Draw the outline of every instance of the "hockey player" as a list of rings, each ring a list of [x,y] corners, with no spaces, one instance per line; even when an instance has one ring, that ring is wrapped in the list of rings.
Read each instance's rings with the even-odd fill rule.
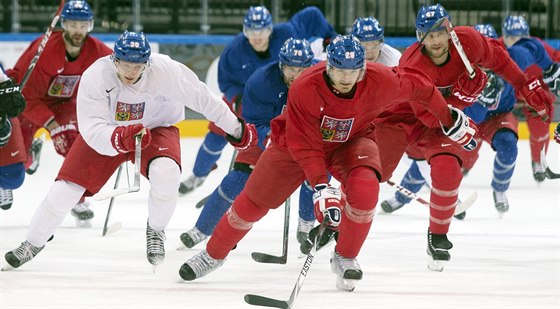
[[[452,43],[448,31],[444,25],[437,27],[436,22],[444,18],[449,19],[449,16],[441,4],[420,7],[416,21],[418,42],[407,48],[401,58],[399,66],[413,67],[429,75],[451,106],[457,110],[473,104],[486,85],[488,79],[480,67],[492,70],[511,84],[519,97],[525,100],[527,104],[540,117],[546,118],[550,109],[551,101],[537,79],[528,79],[503,48],[496,40],[487,39],[471,27],[458,26],[454,28],[466,54],[475,71],[475,76],[470,78],[458,51]],[[418,160],[425,160],[429,163],[432,183],[430,199],[430,216],[427,236],[428,240],[429,269],[442,272],[444,266],[450,259],[449,251],[453,244],[448,240],[447,235],[458,198],[459,189],[462,178],[461,165],[465,157],[476,143],[459,147],[446,141],[446,137],[440,131],[433,128],[416,129],[417,122],[402,122],[401,115],[395,114],[386,116],[377,126],[382,159],[390,161],[400,157],[400,153],[394,154],[399,149],[384,146],[384,142],[391,143],[384,136],[384,131],[398,130],[406,132],[409,143],[406,151],[409,157]],[[384,173],[388,172],[386,168],[384,163]]]
[[[213,231],[219,220],[230,207],[234,199],[239,195],[264,149],[270,136],[270,121],[285,110],[289,87],[293,82],[305,69],[313,64],[314,55],[310,45],[307,41],[290,38],[284,44],[279,53],[279,60],[257,69],[248,80],[244,89],[244,106],[242,114],[244,119],[255,125],[258,131],[259,147],[255,147],[250,151],[239,153],[231,171],[227,174],[206,203],[194,227],[181,235],[181,241],[187,248],[191,248],[206,239]],[[315,220],[313,209],[312,197],[313,191],[302,185],[300,191],[300,201],[297,239],[301,243],[307,239],[307,235],[313,227]]]
[[[32,140],[38,129],[43,128],[47,129],[50,135],[57,153],[65,158],[78,133],[78,127],[76,113],[76,95],[82,73],[94,62],[99,58],[111,54],[111,50],[105,44],[89,35],[94,25],[94,18],[93,11],[86,0],[69,0],[64,6],[61,12],[61,24],[63,31],[57,31],[53,32],[23,90],[28,106],[19,118],[25,147],[28,156],[26,167],[29,174],[33,174],[38,166],[38,158],[42,144],[42,139]],[[7,71],[8,75],[14,78],[17,82],[21,82],[38,47],[43,37],[34,40],[19,59],[13,69]],[[76,217],[80,225],[90,226],[88,221],[95,216],[87,201],[80,201],[72,210],[72,215]],[[10,189],[2,188],[0,191]]]
[[[502,27],[502,40],[506,47],[521,45],[528,47],[532,53],[542,53],[544,46],[544,51],[556,62],[560,62],[560,51],[556,50],[545,42],[529,34],[530,29],[528,24],[524,17],[520,16],[507,16]],[[544,146],[547,151],[550,138],[549,131],[551,118],[544,122],[536,119],[530,115],[531,111],[525,107],[521,109],[525,116],[530,134],[530,139],[529,139],[532,163],[533,176],[537,183],[543,182],[546,178],[545,173],[545,167],[541,164],[540,151]],[[529,76],[537,77],[545,82],[549,87],[551,92],[557,96],[560,96],[560,67],[557,63],[549,68],[543,68],[535,64],[531,65],[526,71]],[[553,110],[549,113],[553,116]]]
[[[411,68],[389,68],[383,65],[366,62],[363,48],[354,36],[336,36],[327,47],[327,62],[318,64],[306,70],[290,87],[287,110],[271,122],[271,145],[265,150],[242,191],[226,214],[219,222],[204,251],[187,260],[178,272],[184,280],[193,280],[202,277],[221,266],[229,252],[269,210],[276,208],[306,179],[315,190],[313,197],[316,217],[320,222],[324,218],[329,229],[338,229],[339,234],[337,243],[331,259],[331,268],[337,277],[337,287],[350,292],[363,275],[356,258],[366,238],[371,226],[378,197],[381,165],[372,122],[383,111],[393,105],[412,105],[421,113],[427,109],[437,117],[430,125],[439,125],[437,119],[441,120],[441,125],[460,132],[464,143],[469,143],[473,135],[467,132],[472,129],[461,111],[451,112],[442,96],[423,73]],[[345,195],[344,202],[340,191],[328,184],[328,173],[341,182]],[[453,120],[452,114],[459,118]]]
[[[22,184],[25,178],[25,172],[24,163],[26,155],[21,136],[21,132],[17,116],[22,113],[25,108],[26,103],[20,91],[20,87],[6,75],[2,68],[0,71],[0,188],[5,188],[0,190],[0,208],[7,211],[12,205],[13,198],[12,190],[19,188]]]
[[[517,100],[511,84],[506,83],[493,72],[488,71],[489,81],[475,103],[464,110],[467,115],[476,122],[479,132],[476,140],[483,140],[489,143],[496,152],[494,163],[492,182],[494,205],[501,218],[509,209],[509,202],[506,195],[515,167],[517,155],[517,142],[518,138],[517,131],[518,121],[512,112]],[[536,53],[532,52],[533,48],[527,48],[519,44],[519,45],[508,48],[508,54],[519,66],[523,70],[535,63],[545,67],[550,67],[553,63],[541,46],[541,52]],[[414,161],[401,182],[402,186],[413,192],[418,192],[425,183],[430,180],[429,167],[425,168],[426,161]],[[394,197],[381,203],[382,209],[387,213],[393,212],[410,202],[409,198],[397,192]],[[475,29],[485,36],[497,40],[497,33],[491,24],[473,26]],[[476,151],[470,152],[463,160],[463,169],[470,170],[478,157],[478,147]],[[455,217],[464,218],[465,212]],[[535,53],[540,58],[535,58]]]
[[[171,218],[177,202],[177,190],[180,180],[180,141],[178,129],[172,125],[184,119],[184,108],[188,107],[215,121],[228,134],[226,138],[237,148],[246,149],[256,144],[256,129],[237,118],[220,99],[213,94],[190,69],[164,55],[152,54],[149,43],[143,33],[125,31],[114,44],[114,55],[101,58],[84,72],[77,96],[78,118],[81,130],[70,152],[66,158],[54,184],[32,218],[26,240],[17,248],[5,254],[5,258],[10,266],[16,268],[29,261],[44,248],[45,244],[61,223],[66,215],[82,196],[89,196],[99,191],[120,164],[134,158],[135,136],[146,130],[141,140],[142,148],[141,173],[150,180],[150,191],[148,199],[149,216],[146,229],[147,259],[153,265],[159,265],[164,259],[165,228]]]
[[[397,66],[402,53],[384,42],[384,28],[381,26],[376,18],[370,16],[363,18],[357,18],[354,22],[351,33],[353,35],[359,39],[366,52],[366,60],[383,64],[387,66]]]
[[[560,123],[558,123],[555,129],[554,134],[554,138],[557,143],[560,144]]]
[[[240,114],[244,87],[248,79],[255,70],[264,65],[278,60],[278,54],[283,44],[288,38],[305,39],[312,37],[317,37],[329,39],[336,34],[320,10],[316,7],[307,7],[294,15],[288,22],[273,25],[271,13],[263,6],[251,6],[247,12],[243,22],[243,32],[237,35],[226,47],[220,57],[218,71],[218,81],[220,89],[224,94],[224,100],[236,113]],[[221,154],[223,149],[227,143],[223,136],[223,132],[210,123],[208,133],[199,149],[193,168],[192,175],[182,182],[179,190],[180,194],[185,194],[200,186],[214,167]]]

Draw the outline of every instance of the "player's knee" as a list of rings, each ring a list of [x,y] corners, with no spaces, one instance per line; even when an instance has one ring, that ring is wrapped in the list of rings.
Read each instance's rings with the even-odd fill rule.
[[[228,220],[237,219],[241,222],[249,223],[251,224],[261,219],[268,212],[270,208],[258,204],[248,197],[245,191],[242,191],[235,200],[231,208],[232,209],[228,216]]]
[[[431,175],[433,186],[441,190],[453,190],[457,189],[462,179],[462,173],[459,161],[457,157],[450,155],[443,154],[433,157],[430,161],[431,171]]]
[[[17,163],[9,165],[0,167],[0,187],[6,189],[11,189],[13,190],[18,188],[22,185],[25,178],[25,168],[23,163]]]
[[[177,196],[177,192],[180,181],[180,170],[179,166],[175,161],[168,157],[158,157],[149,164],[148,176],[151,188],[150,189],[151,194],[155,194],[162,199],[170,199]]]
[[[510,152],[514,151],[517,152],[517,142],[518,140],[516,135],[513,131],[509,130],[501,130],[496,132],[492,140],[492,147],[497,151]]]
[[[350,172],[344,184],[344,188],[346,195],[346,199],[351,208],[363,210],[373,210],[377,204],[379,192],[379,183],[377,175],[373,169],[366,167],[357,167]]]

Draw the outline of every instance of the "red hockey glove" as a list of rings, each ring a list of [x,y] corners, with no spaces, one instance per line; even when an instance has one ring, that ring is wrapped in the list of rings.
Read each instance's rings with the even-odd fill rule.
[[[229,143],[240,151],[247,150],[258,144],[258,134],[256,129],[254,125],[246,123],[242,118],[238,118],[238,120],[242,126],[242,133],[241,138],[236,138],[226,133],[226,139]]]
[[[332,229],[336,230],[338,227],[341,221],[343,205],[341,203],[341,194],[340,190],[327,184],[317,184],[314,188],[315,191],[313,195],[313,199],[315,215],[319,222],[323,222],[323,220],[327,220],[327,226]]]
[[[446,135],[452,140],[456,142],[466,150],[471,151],[477,148],[477,142],[474,138],[478,130],[474,122],[468,117],[460,110],[451,106],[449,106],[454,121],[453,125],[449,128],[447,128],[442,125],[441,126],[444,133]]]
[[[79,133],[75,125],[71,123],[67,124],[63,124],[51,130],[50,131],[51,138],[53,142],[56,152],[64,157],[67,155],[70,149],[76,138]]]
[[[4,117],[6,114],[8,118],[13,118],[17,116],[23,112],[26,106],[26,102],[23,96],[20,91],[20,86],[16,84],[10,79],[0,83],[0,117]]]
[[[141,148],[143,149],[149,145],[151,141],[151,134],[149,129],[144,127],[142,124],[132,124],[134,125],[123,126],[119,126],[115,128],[111,137],[111,142],[114,148],[120,153],[126,153],[135,151],[135,136],[141,133],[144,128],[145,132],[141,140],[142,145]]]
[[[524,85],[519,89],[517,89],[516,93],[518,98],[525,101],[528,106],[539,116],[545,121],[547,121],[549,117],[549,113],[551,108],[552,102],[551,98],[550,98],[542,87],[541,81],[537,78],[532,78]]]
[[[475,102],[478,96],[482,91],[485,87],[488,81],[488,78],[485,72],[478,67],[474,66],[475,73],[475,77],[471,80],[469,77],[468,71],[459,77],[452,90],[452,94],[455,98],[464,103],[470,105]]]
[[[554,138],[557,143],[560,144],[560,122],[559,122],[556,127],[554,133]]]

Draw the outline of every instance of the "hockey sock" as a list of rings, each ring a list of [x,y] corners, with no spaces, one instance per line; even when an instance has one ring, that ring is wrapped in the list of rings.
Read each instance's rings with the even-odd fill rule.
[[[212,169],[212,166],[217,162],[221,155],[223,149],[226,145],[227,141],[224,137],[219,135],[212,132],[209,132],[206,136],[203,143],[199,149],[194,165],[193,170],[193,174],[198,177],[203,177],[208,175]]]
[[[224,259],[228,254],[249,231],[252,227],[254,222],[258,221],[268,213],[269,208],[261,207],[249,199],[243,190],[230,209],[220,220],[212,236],[208,242],[206,249],[210,256],[216,259]]]
[[[400,185],[409,190],[415,193],[419,191],[426,182],[419,169],[417,164],[414,159],[408,170],[401,181]],[[397,201],[403,204],[407,204],[412,200],[409,198],[397,191],[395,194]]]
[[[339,234],[336,247],[336,252],[347,258],[356,258],[369,232],[375,212],[375,207],[378,201],[379,189],[379,182],[375,173],[372,169],[365,167],[357,167],[350,172],[344,184],[344,190],[346,194],[347,203],[344,208],[342,214],[342,219],[339,228]]]
[[[167,157],[159,157],[151,161],[148,172],[150,184],[150,190],[148,200],[149,224],[152,229],[157,230],[164,230],[171,218],[176,206],[178,197],[177,192],[180,181],[180,169],[178,164],[173,160]]]
[[[312,198],[314,191],[312,190],[305,183],[300,186],[299,203],[299,208],[298,212],[300,218],[306,221],[315,221],[314,206]]]
[[[58,228],[68,213],[78,202],[85,192],[85,188],[73,183],[62,180],[56,180],[46,197],[36,210],[31,220],[27,235],[27,239],[33,246],[42,247]]]
[[[492,147],[495,149],[496,153],[494,161],[492,187],[496,191],[503,192],[508,189],[515,167],[518,153],[517,140],[515,133],[510,130],[500,130],[493,136],[492,143]]]
[[[13,190],[19,188],[22,184],[25,178],[25,168],[23,163],[16,163],[0,167],[0,188],[9,189]]]
[[[243,189],[249,177],[248,173],[235,170],[231,170],[224,178],[219,186],[211,195],[204,207],[195,225],[200,231],[206,235],[211,235],[219,221],[224,214],[230,207],[235,199]]]
[[[540,117],[527,117],[527,123],[530,134],[530,140],[529,138],[530,145],[531,157],[533,162],[540,162],[540,153],[543,146],[547,150],[550,138],[549,129],[550,119],[546,122],[541,120]]]
[[[447,234],[454,212],[458,198],[459,187],[462,179],[462,174],[458,159],[454,156],[445,154],[441,154],[434,157],[430,160],[432,184],[430,200],[430,231],[435,234]]]

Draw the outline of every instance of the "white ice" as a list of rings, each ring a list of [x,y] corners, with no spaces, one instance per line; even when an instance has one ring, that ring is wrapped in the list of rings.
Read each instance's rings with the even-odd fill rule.
[[[441,273],[427,270],[426,233],[428,223],[428,209],[415,201],[393,214],[378,214],[359,257],[364,276],[353,293],[337,291],[329,263],[330,247],[318,252],[294,308],[505,308],[560,308],[560,302],[560,211],[560,180],[547,180],[538,187],[532,177],[527,141],[520,141],[517,166],[509,192],[510,210],[500,221],[494,208],[490,187],[493,153],[488,145],[483,146],[479,162],[464,180],[460,195],[464,198],[477,190],[479,198],[469,210],[464,222],[453,220],[448,237],[455,245],[451,251],[452,259]],[[287,300],[302,266],[295,234],[297,222],[297,193],[292,199],[289,257],[286,265],[259,264],[252,261],[249,253],[257,251],[280,255],[282,246],[283,209],[271,211],[247,236],[230,255],[222,267],[204,278],[191,282],[183,282],[178,274],[179,267],[190,257],[201,250],[201,245],[187,251],[176,251],[180,234],[194,224],[200,212],[193,205],[213,190],[227,171],[232,150],[228,145],[219,163],[218,171],[213,172],[205,184],[192,194],[180,198],[175,214],[167,229],[166,258],[154,274],[145,256],[145,235],[148,183],[143,179],[140,192],[116,198],[110,222],[122,222],[122,230],[105,237],[100,237],[109,201],[93,202],[95,214],[92,229],[76,228],[73,217],[69,214],[51,241],[34,260],[16,270],[0,272],[0,308],[252,308],[242,300],[245,294],[252,293]],[[25,184],[15,192],[15,201],[12,209],[0,212],[0,250],[2,254],[17,247],[26,237],[27,226],[35,209],[45,196],[62,161],[48,140],[44,146],[41,166],[35,175],[27,177]],[[182,139],[184,180],[190,172],[201,138]],[[552,143],[548,157],[551,168],[560,172],[559,146]],[[381,187],[380,201],[391,196],[394,191],[384,183]],[[400,166],[393,179],[399,182],[404,170]],[[429,199],[429,192],[423,189],[419,194]],[[115,181],[111,179],[105,188],[112,187]]]

